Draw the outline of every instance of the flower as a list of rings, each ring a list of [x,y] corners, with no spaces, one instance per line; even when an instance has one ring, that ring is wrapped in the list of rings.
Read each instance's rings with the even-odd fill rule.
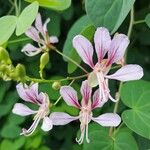
[[[129,65],[125,65],[113,74],[112,75],[108,75],[109,70],[110,70],[113,63],[118,63],[118,62],[123,60],[123,57],[126,49],[129,44],[129,40],[127,36],[123,34],[115,34],[114,38],[111,41],[111,38],[109,32],[106,28],[102,27],[99,27],[96,31],[94,37],[95,48],[98,60],[96,64],[94,66],[93,59],[93,54],[94,52],[92,44],[87,40],[84,36],[80,35],[75,36],[73,40],[73,45],[79,55],[85,63],[91,67],[93,71],[90,73],[88,79],[90,86],[94,87],[98,85],[99,85],[99,89],[100,97],[101,97],[103,101],[107,101],[109,99],[116,102],[116,100],[110,95],[110,91],[108,85],[108,79],[113,79],[121,81],[124,81],[137,80],[143,77],[143,68],[138,65],[131,64]],[[107,53],[107,58],[106,56]]]
[[[28,56],[34,56],[38,54],[43,51],[44,51],[48,48],[47,46],[51,44],[58,43],[58,38],[55,36],[49,36],[47,28],[47,25],[50,21],[49,17],[45,22],[43,26],[41,16],[42,15],[38,14],[35,21],[35,27],[31,26],[25,33],[26,35],[34,41],[38,43],[39,47],[36,47],[29,43],[30,44],[25,45],[21,51],[25,53]]]
[[[52,121],[50,120],[48,116],[49,112],[49,103],[50,105],[49,99],[47,94],[42,92],[38,94],[38,85],[37,83],[30,86],[24,85],[21,83],[16,86],[17,90],[17,91],[19,95],[24,101],[29,102],[30,102],[39,106],[39,109],[37,110],[33,110],[28,107],[25,105],[21,103],[16,103],[13,108],[12,112],[15,114],[22,116],[27,116],[33,114],[35,114],[33,121],[34,119],[34,121],[30,127],[29,129],[22,129],[22,133],[20,135],[30,136],[35,130],[37,127],[41,119],[43,119],[42,127],[41,125],[42,130],[47,131],[51,130],[53,125],[52,126]]]
[[[99,96],[99,92],[100,91],[96,90],[93,96],[93,103],[91,100],[92,89],[91,88],[89,85],[87,80],[82,82],[81,90],[82,98],[81,105],[78,101],[77,92],[70,86],[62,86],[60,90],[60,93],[64,100],[69,106],[73,106],[80,110],[80,112],[78,116],[70,116],[69,114],[61,112],[55,112],[51,113],[50,118],[53,122],[53,125],[64,125],[72,121],[79,119],[81,124],[80,125],[81,135],[79,139],[76,139],[76,141],[80,144],[82,144],[84,139],[84,136],[86,136],[86,140],[89,144],[88,131],[88,125],[90,122],[92,120],[96,122],[102,126],[108,127],[109,126],[114,126],[114,127],[119,125],[121,121],[121,119],[119,116],[119,115],[112,113],[106,113],[101,115],[97,117],[93,117],[93,115],[92,110],[99,107],[102,107],[104,103],[101,100]]]

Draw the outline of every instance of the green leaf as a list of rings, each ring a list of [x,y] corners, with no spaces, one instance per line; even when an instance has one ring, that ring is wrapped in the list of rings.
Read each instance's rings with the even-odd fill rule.
[[[20,137],[14,141],[13,144],[13,148],[16,150],[22,149],[21,148],[25,143],[25,137]]]
[[[28,2],[32,2],[36,1],[39,2],[39,5],[45,7],[55,10],[61,11],[66,9],[70,7],[71,3],[71,0],[25,0]]]
[[[13,142],[9,140],[5,139],[7,140],[4,140],[2,141],[0,146],[0,150],[14,150],[13,147]]]
[[[1,17],[0,20],[0,45],[4,44],[6,41],[7,43],[7,41],[13,33],[16,27],[17,17],[15,16],[3,16],[5,17]]]
[[[135,0],[86,0],[85,3],[86,11],[88,16],[97,28],[98,27],[103,26],[109,29],[110,31],[115,32],[119,27],[122,23],[133,6]]]
[[[146,17],[145,19],[146,23],[149,27],[150,29],[150,12]]]
[[[91,20],[90,22],[88,18],[85,14],[85,16],[83,16],[77,20],[73,26],[71,28],[67,36],[67,38],[64,45],[63,49],[63,53],[68,56],[70,57],[79,63],[81,62],[81,60],[77,53],[76,52],[72,45],[72,41],[75,36],[82,33],[85,29],[92,25]],[[73,65],[69,64],[68,68],[68,72],[71,73],[77,68]]]
[[[38,2],[33,2],[33,3],[26,7],[22,12],[19,17],[17,22],[16,35],[18,36],[22,34],[27,31],[27,30],[31,25],[34,21],[37,15],[39,6]]]
[[[150,139],[150,100],[150,96],[149,98],[150,92],[150,83],[145,81],[141,81],[135,81],[124,84],[121,93],[121,98],[124,104],[130,108],[132,109],[125,110],[122,115],[123,122],[132,130],[138,134],[146,138]]]
[[[89,26],[85,28],[80,34],[84,36],[89,40],[92,41],[94,35],[95,29],[95,27],[93,26]],[[73,49],[73,51],[71,53],[70,58],[71,58],[79,64],[80,64],[81,60],[81,59],[77,53],[75,49]],[[77,68],[78,67],[74,64],[70,62],[68,62],[68,73],[70,73],[70,74],[74,72]]]
[[[108,130],[104,130],[106,129],[104,128],[100,129],[95,129],[97,130],[93,129],[93,130],[89,132],[90,144],[87,144],[85,140],[83,150],[89,150],[94,149],[99,150],[97,149],[108,150],[126,150],[124,149],[133,150],[138,150],[137,144],[134,138],[130,133],[130,132],[125,131],[121,130],[111,138],[109,135]]]
[[[19,137],[20,136],[21,128],[17,126],[10,124],[4,124],[6,125],[2,128],[1,132],[1,136],[5,138],[9,138],[13,139]]]

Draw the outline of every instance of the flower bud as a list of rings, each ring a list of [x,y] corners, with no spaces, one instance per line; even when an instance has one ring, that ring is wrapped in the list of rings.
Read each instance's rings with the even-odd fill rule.
[[[59,81],[57,81],[52,84],[52,88],[55,90],[59,90],[61,86],[61,82]]]
[[[26,72],[25,68],[22,64],[18,64],[16,67],[15,71],[17,78],[18,76],[21,80],[22,79],[26,76]]]
[[[40,59],[40,70],[43,70],[45,66],[46,66],[49,61],[49,55],[46,51],[44,54],[43,53]]]
[[[9,52],[8,54],[7,50],[2,47],[0,47],[0,61],[3,61],[7,64],[11,64],[11,61],[9,57]]]

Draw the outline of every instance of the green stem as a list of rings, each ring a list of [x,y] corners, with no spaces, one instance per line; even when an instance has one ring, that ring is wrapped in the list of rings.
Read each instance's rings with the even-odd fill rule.
[[[145,20],[137,20],[139,21],[134,21],[134,25],[138,24],[145,23]]]
[[[130,38],[131,36],[134,23],[134,6],[131,10],[130,15],[130,22],[128,31],[127,35],[130,40]],[[118,107],[119,107],[119,103],[121,98],[119,97],[121,97],[120,92],[121,94],[121,90],[123,83],[124,82],[120,82],[118,93],[118,98],[117,96],[118,101],[116,103],[114,107],[113,113],[117,113]],[[109,135],[112,137],[113,131],[114,128],[112,126],[109,131]],[[125,58],[125,64],[126,62],[127,57],[127,53],[126,51]]]
[[[21,42],[30,40],[30,38],[20,38],[22,39],[17,39],[10,41],[8,41],[8,44],[13,44]]]
[[[68,60],[74,64],[87,74],[88,72],[81,66],[75,61],[66,55],[60,52],[57,48],[53,47],[51,47],[53,50]]]

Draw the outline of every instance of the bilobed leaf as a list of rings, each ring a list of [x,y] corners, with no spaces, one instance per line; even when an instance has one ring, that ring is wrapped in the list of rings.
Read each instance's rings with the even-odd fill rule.
[[[32,2],[36,1],[39,2],[39,5],[45,7],[52,9],[61,11],[66,9],[70,7],[71,3],[71,0],[25,0],[28,2]]]
[[[1,17],[0,20],[0,45],[4,44],[10,37],[13,33],[16,27],[17,17],[15,16],[3,16],[5,17]]]
[[[128,127],[129,128],[138,134],[146,138],[150,139],[150,96],[149,98],[150,92],[150,83],[145,81],[135,81],[131,82],[124,84],[122,89],[121,96],[123,103],[131,109],[129,109],[124,111],[122,115],[122,118],[124,122]]]
[[[36,2],[34,2],[25,8],[20,15],[17,22],[16,35],[18,36],[24,33],[31,25],[34,21],[37,15],[39,6],[38,2],[34,1]]]
[[[150,12],[146,17],[145,19],[146,23],[149,27],[150,29]]]
[[[115,32],[119,27],[122,23],[133,6],[135,0],[86,0],[85,3],[86,11],[88,16],[95,26],[98,27],[103,26],[107,28],[112,32]]]

